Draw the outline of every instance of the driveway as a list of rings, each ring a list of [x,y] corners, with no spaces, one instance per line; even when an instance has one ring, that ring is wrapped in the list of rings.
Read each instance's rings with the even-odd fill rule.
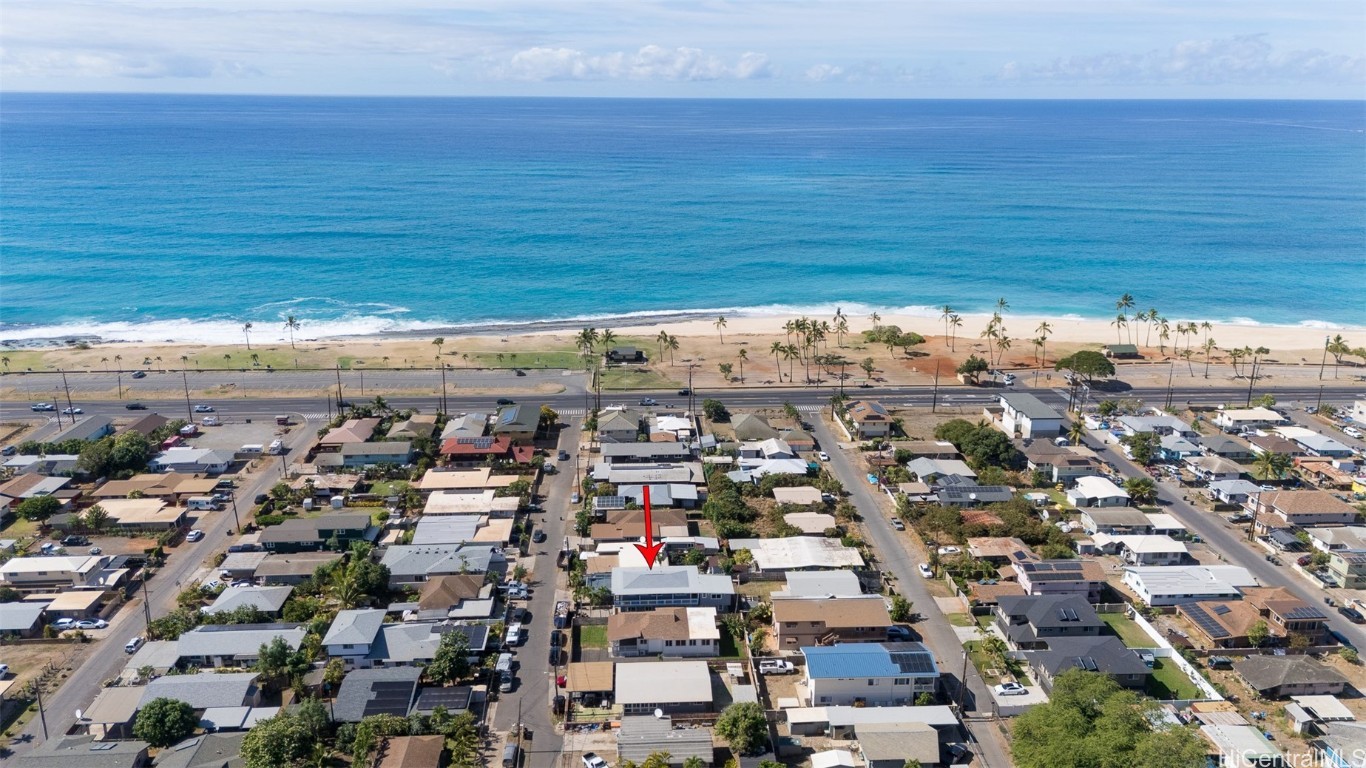
[[[569,512],[569,499],[573,489],[572,457],[577,454],[581,420],[571,419],[561,432],[558,448],[570,453],[571,461],[555,462],[557,473],[543,476],[540,490],[544,512],[532,515],[533,530],[544,530],[547,535],[546,542],[530,545],[530,563],[522,563],[529,571],[533,592],[530,600],[523,604],[530,614],[530,621],[524,621],[526,641],[515,650],[517,683],[513,692],[501,694],[490,727],[506,733],[520,720],[531,733],[531,740],[523,742],[525,768],[551,768],[559,764],[563,740],[553,726],[550,707],[555,675],[564,673],[563,665],[552,670],[549,662],[550,634],[552,630],[557,578],[556,555],[563,543]]]
[[[933,651],[939,663],[946,694],[956,702],[959,696],[959,683],[965,657],[960,640],[926,588],[925,580],[916,571],[914,563],[925,562],[926,558],[909,534],[894,532],[877,501],[874,488],[867,482],[865,473],[857,469],[844,450],[830,451],[831,461],[826,464],[850,494],[848,500],[858,508],[870,540],[879,554],[881,567],[896,577],[898,590],[914,603],[914,609],[924,617],[913,627],[921,636],[923,643]],[[993,767],[1011,765],[1005,744],[1000,740],[999,732],[991,722],[971,722],[965,719],[963,723],[980,746],[979,764]],[[967,689],[963,697],[965,714],[990,715],[992,701],[988,688],[971,664],[967,664]],[[819,415],[812,415],[813,433],[822,446],[836,446],[840,441]]]

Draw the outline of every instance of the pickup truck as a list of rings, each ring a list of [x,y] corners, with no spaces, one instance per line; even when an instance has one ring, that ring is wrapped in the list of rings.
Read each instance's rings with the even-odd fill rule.
[[[762,674],[766,675],[773,674],[791,674],[795,672],[795,666],[789,662],[782,660],[761,660],[758,665],[758,671]]]

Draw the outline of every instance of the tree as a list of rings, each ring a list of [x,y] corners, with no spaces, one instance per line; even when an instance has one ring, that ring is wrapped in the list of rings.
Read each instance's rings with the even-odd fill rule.
[[[444,337],[435,337],[431,343],[438,348],[437,349],[436,357],[438,361],[441,354],[441,349],[445,342]]]
[[[1124,486],[1125,491],[1133,502],[1139,504],[1152,503],[1156,497],[1157,491],[1154,481],[1150,478],[1144,477],[1134,477],[1125,481]]]
[[[1067,436],[1070,442],[1074,445],[1079,446],[1083,445],[1086,429],[1084,422],[1080,417],[1071,422],[1068,428]]]
[[[62,504],[57,498],[50,496],[38,496],[23,500],[16,508],[16,512],[21,518],[31,521],[43,521],[60,511]]]
[[[895,595],[892,599],[892,605],[889,613],[892,620],[896,622],[906,622],[910,620],[912,605],[903,595]]]
[[[696,756],[692,756],[684,760],[683,768],[705,768],[705,763],[702,758]]]
[[[1255,459],[1253,467],[1253,475],[1262,480],[1282,479],[1293,464],[1293,460],[1291,456],[1270,451],[1264,451]]]
[[[748,359],[747,349],[743,347],[737,352],[737,359],[740,369],[740,380],[742,384],[745,378],[744,371],[744,364]]]
[[[253,323],[249,322],[245,322],[242,327],[243,332],[246,339],[246,346],[249,351],[251,349],[250,340],[250,332],[253,327]]]
[[[718,329],[718,335],[720,339],[720,343],[724,344],[723,330],[727,324],[726,318],[723,316],[719,316],[712,324]]]
[[[724,404],[718,400],[708,398],[703,401],[702,406],[703,412],[710,421],[717,422],[723,422],[729,420],[730,415]]]
[[[317,736],[303,719],[286,710],[273,717],[257,722],[244,736],[241,746],[241,752],[246,768],[290,768],[303,765],[314,753],[318,741]]]
[[[288,332],[290,336],[291,349],[292,348],[296,349],[295,342],[295,332],[300,329],[301,325],[300,321],[293,315],[289,315],[286,320],[284,327]]]
[[[306,674],[310,666],[308,661],[299,650],[291,650],[283,637],[275,637],[270,642],[262,644],[259,650],[256,669],[266,683],[280,688],[287,682]]]
[[[955,369],[956,373],[970,379],[974,384],[977,383],[979,375],[990,368],[988,362],[974,355],[970,355],[966,360]]]
[[[640,768],[669,768],[670,764],[671,754],[665,751],[657,751],[650,754],[645,761],[641,764]]]
[[[667,349],[669,350],[671,365],[675,365],[675,354],[680,348],[680,342],[677,336],[669,335],[666,344]]]
[[[1142,465],[1149,465],[1155,457],[1160,443],[1156,434],[1151,432],[1140,432],[1135,434],[1121,438],[1121,442],[1127,447],[1129,455],[1137,462]]]
[[[13,588],[8,586],[0,587],[0,603],[8,603],[19,602],[22,598],[22,594]]]
[[[1260,619],[1247,629],[1247,638],[1253,647],[1261,647],[1266,641],[1270,634],[1269,628],[1267,623],[1264,619]]]
[[[740,702],[729,705],[717,719],[714,728],[715,733],[725,739],[737,755],[759,754],[768,742],[767,722],[763,710],[756,702]]]
[[[1359,660],[1359,656],[1357,650],[1351,647],[1344,647],[1339,651],[1338,655],[1346,662],[1353,665],[1357,664]]]
[[[909,758],[903,763],[903,768],[922,768],[922,763],[917,759],[913,758]]]
[[[1088,383],[1097,378],[1107,378],[1115,375],[1115,367],[1112,361],[1099,352],[1088,350],[1082,350],[1058,360],[1055,364],[1055,371],[1069,371],[1085,378]]]
[[[435,655],[432,662],[428,664],[425,670],[426,674],[431,681],[442,684],[458,682],[470,674],[468,638],[461,632],[447,632],[442,635]]]
[[[189,704],[175,699],[160,697],[149,702],[138,711],[133,729],[134,736],[153,747],[162,748],[175,744],[191,735],[198,725],[198,720]]]
[[[727,382],[731,381],[732,377],[733,367],[732,363],[722,363],[718,365],[719,371]]]

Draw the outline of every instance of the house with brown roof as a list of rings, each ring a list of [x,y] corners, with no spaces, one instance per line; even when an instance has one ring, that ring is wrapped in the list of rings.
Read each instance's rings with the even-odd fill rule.
[[[1015,537],[972,537],[967,539],[967,550],[969,555],[976,559],[985,561],[997,565],[1009,564],[1021,558],[1017,557],[1017,553],[1022,553],[1029,557],[1033,557],[1033,553],[1029,546],[1020,539]]]
[[[1320,644],[1325,640],[1328,616],[1318,607],[1295,596],[1283,587],[1268,588],[1258,587],[1243,588],[1244,601],[1255,607],[1271,628],[1280,630],[1279,634],[1287,635],[1298,634],[1306,636],[1314,646]]]
[[[1317,490],[1262,492],[1253,497],[1251,503],[1259,516],[1258,525],[1273,527],[1303,527],[1329,525],[1349,525],[1358,521],[1360,514],[1355,508],[1328,491]]]
[[[993,512],[988,510],[976,509],[978,510],[965,510],[961,512],[962,523],[964,527],[977,527],[990,528],[994,526],[1003,526],[1004,522],[1000,516]]]
[[[835,600],[806,598],[776,599],[771,603],[777,646],[782,650],[795,650],[802,647],[839,643],[882,642],[887,641],[887,629],[893,624],[884,600],[880,595],[845,597]]]
[[[369,441],[383,420],[379,418],[347,419],[341,426],[331,429],[319,440],[317,449],[318,453],[339,452],[342,445],[350,443],[363,443]]]
[[[1248,442],[1254,454],[1271,453],[1298,457],[1307,455],[1305,450],[1296,443],[1278,435],[1256,435],[1248,438]]]
[[[491,460],[509,460],[513,458],[512,447],[513,439],[509,436],[454,437],[443,440],[440,451],[446,465],[460,467],[472,467]]]
[[[861,440],[889,436],[892,430],[892,420],[886,408],[878,401],[854,401],[847,406],[845,413],[845,426],[851,437]]]
[[[169,423],[169,419],[156,413],[149,413],[142,416],[131,423],[118,430],[117,434],[123,434],[131,432],[135,432],[147,437],[150,437],[153,432]]]
[[[412,440],[420,438],[431,438],[435,432],[437,423],[437,414],[415,414],[407,419],[395,422],[388,431],[387,438]]]
[[[487,582],[482,574],[459,574],[455,575],[436,576],[423,583],[417,604],[420,610],[429,611],[448,611],[457,610],[467,601],[487,599],[491,596],[493,585]]]
[[[720,633],[716,622],[717,614],[715,607],[674,607],[611,615],[608,620],[607,633],[610,655],[617,658],[649,656],[678,657],[712,657],[720,654]]]
[[[392,737],[385,739],[379,750],[377,757],[377,768],[444,768],[447,764],[448,753],[445,748],[445,737],[440,735],[420,735]]]
[[[1194,636],[1207,648],[1247,648],[1253,645],[1248,638],[1249,629],[1264,619],[1251,603],[1238,600],[1208,600],[1176,604],[1177,611],[1192,627]],[[1283,638],[1286,634],[1267,622],[1268,637],[1272,639]]]
[[[609,511],[605,522],[592,524],[589,537],[597,541],[632,541],[644,537],[644,509],[635,510],[615,510]],[[656,540],[662,538],[661,527],[687,526],[687,512],[681,509],[671,508],[652,509],[651,521],[654,528],[652,534]]]
[[[1098,602],[1106,582],[1104,569],[1099,562],[1089,559],[1064,559],[1058,560],[1022,561],[1013,565],[1019,584],[1026,594],[1084,594],[1091,603]]]

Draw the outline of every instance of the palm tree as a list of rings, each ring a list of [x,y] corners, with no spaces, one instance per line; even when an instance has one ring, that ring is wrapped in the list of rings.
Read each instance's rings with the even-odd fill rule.
[[[1117,343],[1122,343],[1123,341],[1122,331],[1127,325],[1127,316],[1121,312],[1110,324],[1117,328]]]
[[[246,341],[247,350],[251,350],[250,341],[250,332],[253,327],[253,323],[249,322],[244,323],[242,328]]]
[[[951,329],[950,342],[950,351],[956,351],[956,330],[962,326],[962,320],[960,316],[956,314],[950,316],[949,321]]]
[[[1070,423],[1068,430],[1067,437],[1072,444],[1078,446],[1083,445],[1084,438],[1086,433],[1086,427],[1083,419],[1077,418]]]
[[[988,362],[994,365],[995,361],[993,350],[995,346],[995,341],[998,334],[996,326],[996,320],[994,317],[979,335],[979,337],[987,340],[987,349],[989,357]]]
[[[104,366],[107,373],[108,371],[108,367],[109,357],[101,357],[101,362]]]
[[[1245,353],[1242,348],[1235,348],[1227,351],[1229,357],[1234,369],[1235,377],[1239,377],[1241,373],[1239,369],[1239,364]]]
[[[8,356],[0,357],[0,364],[3,364],[6,369],[9,369],[11,360]]]
[[[998,316],[1003,314],[1009,309],[1009,305],[1007,301],[1003,296],[996,301],[996,312]]]
[[[1046,357],[1046,340],[1053,329],[1051,325],[1046,321],[1042,321],[1036,329],[1036,332],[1040,334],[1038,341],[1041,349],[1041,356],[1042,358],[1041,365],[1046,366],[1047,362]]]
[[[1161,318],[1159,327],[1160,353],[1165,356],[1165,342],[1170,339],[1170,328],[1166,318]]]
[[[431,342],[437,349],[436,357],[438,361],[441,354],[441,349],[445,342],[444,337],[435,337]]]
[[[660,330],[655,339],[659,349],[659,355],[662,360],[664,354],[664,346],[667,342],[669,334],[664,330]]]
[[[1205,340],[1208,341],[1210,333],[1212,329],[1212,325],[1209,321],[1204,321],[1200,323],[1200,327],[1204,333]]]
[[[780,357],[785,351],[786,345],[779,341],[775,341],[771,343],[770,349],[770,353],[774,355],[775,359],[775,365],[777,368],[780,382],[782,379],[781,362]]]
[[[835,322],[834,328],[837,338],[837,345],[843,348],[843,337],[849,333],[848,320],[842,317]]]
[[[1189,349],[1180,351],[1180,357],[1188,363],[1188,374],[1193,376],[1193,371],[1192,362],[1193,352]]]
[[[1004,328],[998,335],[996,343],[999,350],[998,360],[998,364],[1003,363],[1005,353],[1009,351],[1012,345],[1012,340],[1004,332]]]
[[[1040,365],[1040,351],[1044,345],[1045,340],[1041,337],[1036,337],[1030,340],[1034,348],[1035,360],[1036,367]]]
[[[253,363],[253,366],[259,366],[260,362],[259,358],[259,354],[255,353],[251,353],[250,357]]]
[[[189,359],[188,355],[181,354],[179,358],[182,363],[183,368],[187,364]]]
[[[946,331],[945,336],[949,337],[949,318],[954,315],[954,310],[950,305],[946,304],[941,307],[941,318],[945,324]]]
[[[1127,310],[1135,306],[1134,299],[1130,294],[1126,292],[1116,301],[1116,307],[1120,312],[1120,316],[1125,318],[1127,326]]]
[[[673,335],[669,335],[667,345],[670,354],[671,364],[672,366],[674,363],[674,354],[680,347],[680,343],[678,337]]]
[[[1293,464],[1292,456],[1270,451],[1263,451],[1254,462],[1254,476],[1262,480],[1283,479]]]
[[[790,360],[789,373],[789,381],[794,381],[794,361],[801,356],[799,348],[794,344],[788,344],[784,346],[782,353],[785,360]]]
[[[737,360],[739,361],[740,371],[740,380],[742,384],[745,378],[744,371],[744,364],[748,357],[746,348],[742,347],[737,354]]]
[[[609,329],[604,329],[600,337],[604,352],[610,350],[611,346],[617,339],[617,337],[615,333]]]
[[[1147,477],[1133,477],[1125,481],[1124,489],[1132,501],[1139,504],[1150,503],[1156,498],[1157,490],[1154,481]]]
[[[725,316],[719,316],[712,324],[717,328],[721,344],[724,344],[724,337],[722,331],[726,326],[727,322]]]
[[[878,330],[881,317],[877,312],[873,312],[870,316],[870,320],[872,321],[875,331]]]
[[[1337,334],[1325,345],[1325,351],[1333,356],[1335,360],[1334,379],[1338,378],[1340,364],[1343,356],[1352,353],[1350,345],[1341,334]]]
[[[296,350],[294,333],[301,328],[301,324],[295,315],[288,315],[284,327],[289,333],[290,336],[291,348]]]
[[[1205,365],[1204,378],[1208,379],[1210,360],[1212,351],[1217,348],[1215,340],[1207,338],[1203,345],[1203,347],[1205,358]]]

